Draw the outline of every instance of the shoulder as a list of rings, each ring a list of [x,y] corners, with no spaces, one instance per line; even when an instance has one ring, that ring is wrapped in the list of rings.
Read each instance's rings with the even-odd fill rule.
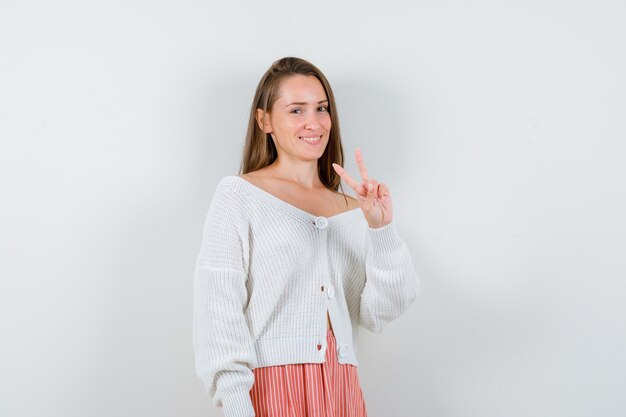
[[[351,209],[355,209],[360,207],[360,205],[359,201],[355,198],[348,196],[347,196],[350,208]]]
[[[241,179],[236,175],[228,175],[221,178],[218,182],[214,190],[212,201],[213,204],[226,209],[233,209],[242,204],[242,198],[245,194],[245,191],[242,187]]]
[[[240,189],[242,185],[241,182],[243,178],[241,175],[226,175],[219,180],[215,189],[215,193],[222,192],[236,191]]]
[[[338,198],[343,205],[344,201],[344,196],[347,200],[348,204],[348,209],[350,210],[355,209],[360,207],[360,205],[357,199],[346,194],[341,193],[337,191],[336,193]]]
[[[268,172],[266,168],[263,168],[258,170],[238,175],[238,177],[254,185],[258,186],[262,186],[267,185],[268,182],[271,182],[271,177]]]
[[[212,227],[219,230],[230,227],[234,230],[243,231],[248,222],[247,209],[249,205],[246,199],[245,192],[241,190],[239,180],[234,176],[226,176],[220,179],[216,187],[210,200],[207,217],[210,219]]]
[[[259,186],[263,179],[258,173],[252,172],[250,173],[249,173],[237,175],[237,177],[246,181],[254,185],[255,185]]]

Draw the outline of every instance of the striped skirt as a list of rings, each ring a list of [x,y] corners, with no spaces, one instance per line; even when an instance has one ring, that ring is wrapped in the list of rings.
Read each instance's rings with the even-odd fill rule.
[[[329,328],[327,334],[328,346],[326,352],[326,358],[324,363],[311,363],[283,365],[254,368],[255,381],[250,392],[254,409],[257,417],[367,417],[365,404],[357,373],[357,367],[349,364],[339,364],[336,351],[336,342],[333,331]]]

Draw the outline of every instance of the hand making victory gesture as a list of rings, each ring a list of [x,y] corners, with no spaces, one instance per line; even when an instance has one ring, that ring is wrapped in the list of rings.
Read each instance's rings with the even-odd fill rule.
[[[393,214],[392,205],[389,189],[385,184],[379,183],[374,179],[368,178],[368,174],[359,148],[355,148],[355,154],[356,160],[363,182],[360,184],[347,173],[339,164],[333,163],[332,165],[337,173],[355,192],[361,208],[368,223],[371,228],[379,228],[391,223]]]

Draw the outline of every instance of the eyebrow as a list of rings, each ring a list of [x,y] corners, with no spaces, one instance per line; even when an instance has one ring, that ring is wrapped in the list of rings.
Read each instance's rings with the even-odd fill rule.
[[[291,105],[304,105],[308,103],[304,102],[292,102],[285,106],[286,107],[290,106]],[[325,103],[323,102],[328,102],[328,100],[321,100],[323,101],[319,101],[318,104]]]

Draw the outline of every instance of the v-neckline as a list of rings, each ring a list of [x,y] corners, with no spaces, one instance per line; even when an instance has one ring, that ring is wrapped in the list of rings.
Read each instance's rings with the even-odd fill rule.
[[[264,200],[268,200],[283,206],[293,212],[309,218],[316,219],[320,217],[326,218],[328,220],[336,220],[350,214],[355,214],[360,211],[359,207],[341,212],[331,216],[327,216],[315,215],[288,202],[263,189],[238,175],[232,175],[228,177],[236,178],[241,183],[245,185],[250,190],[254,192],[259,196],[264,198]]]

